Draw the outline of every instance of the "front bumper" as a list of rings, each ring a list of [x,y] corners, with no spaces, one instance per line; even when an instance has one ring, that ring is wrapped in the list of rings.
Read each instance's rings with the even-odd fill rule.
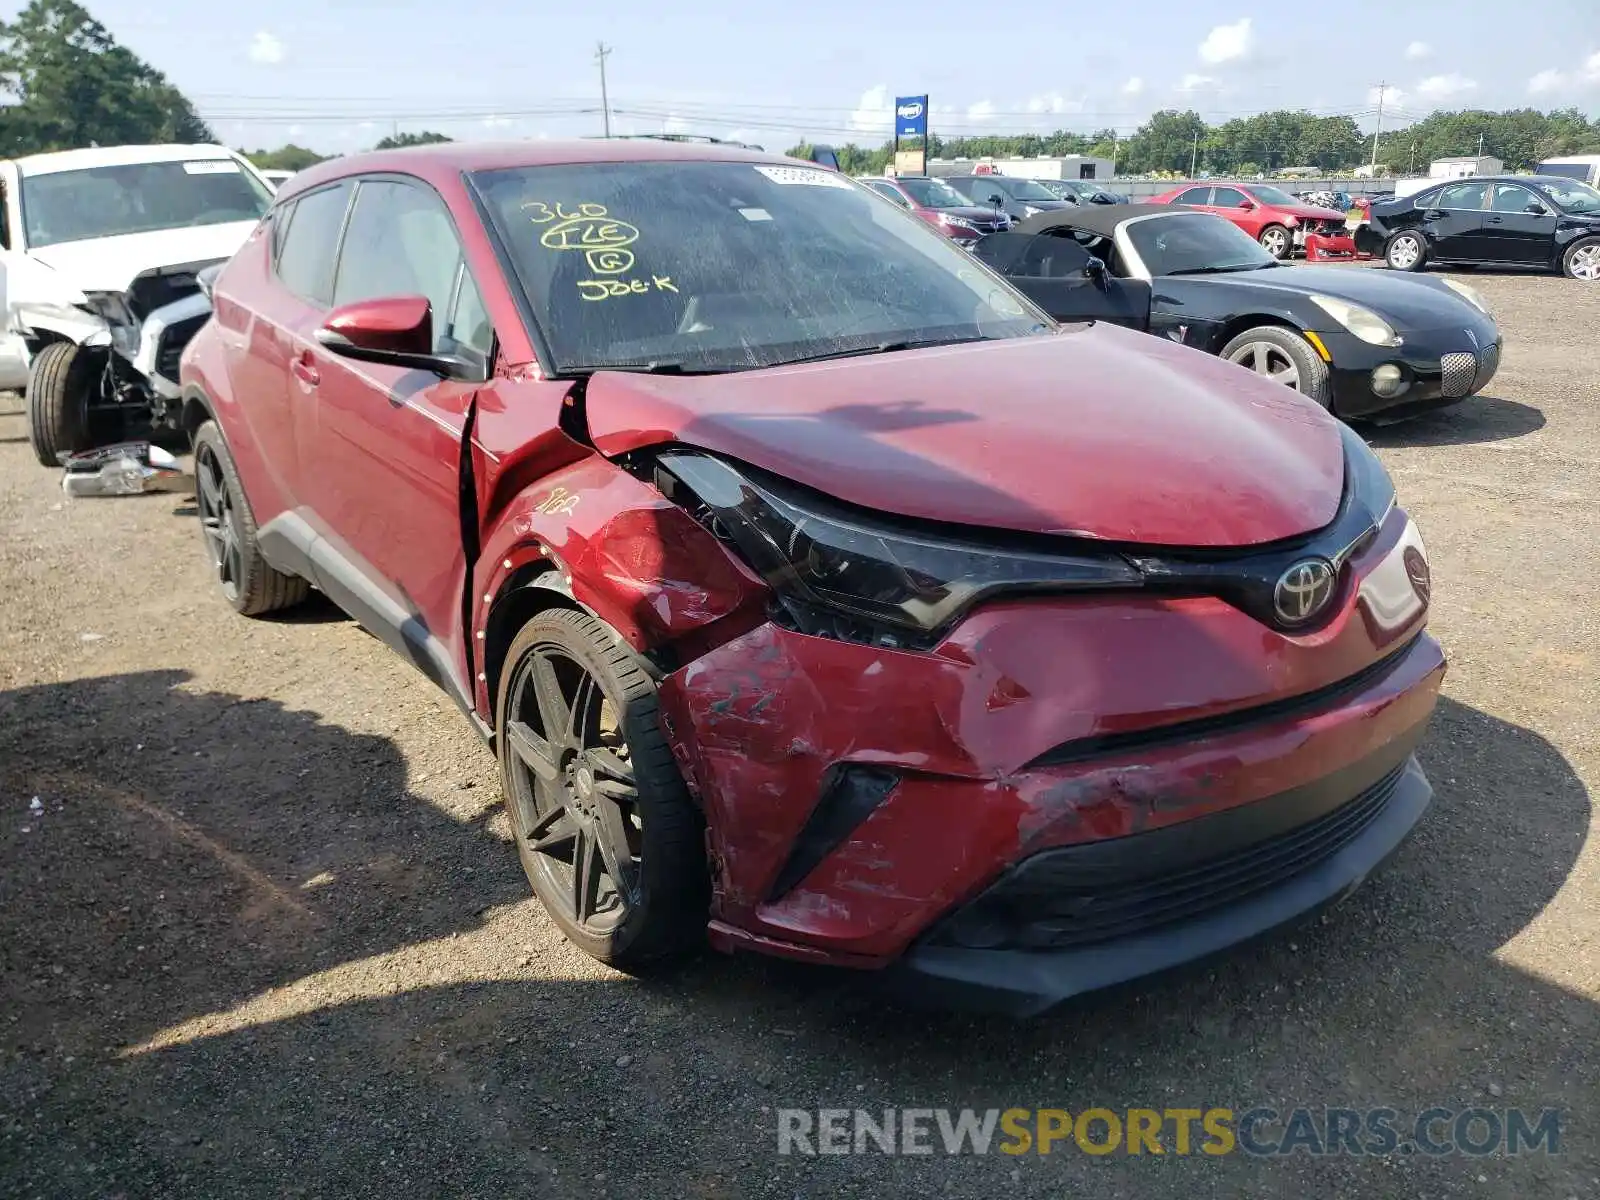
[[[1394,421],[1455,404],[1483,391],[1497,374],[1503,351],[1503,338],[1494,320],[1482,315],[1472,325],[1428,330],[1401,330],[1401,347],[1376,347],[1342,331],[1317,332],[1332,357],[1330,368],[1334,411],[1344,419]],[[1399,367],[1408,387],[1396,396],[1380,396],[1373,388],[1372,371],[1388,363]]]
[[[684,776],[705,811],[713,876],[712,940],[721,950],[748,949],[837,965],[880,969],[910,950],[920,956],[942,921],[1036,856],[1080,847],[1105,855],[1160,830],[1180,831],[1230,811],[1264,813],[1305,788],[1335,800],[1356,795],[1407,756],[1434,708],[1445,660],[1423,628],[1427,607],[1405,566],[1422,548],[1408,517],[1397,509],[1372,543],[1351,558],[1336,615],[1313,633],[1280,635],[1220,600],[1203,597],[1079,597],[995,602],[976,611],[931,653],[913,653],[839,642],[763,625],[671,673],[661,686],[662,725]]]
[[[1406,738],[1365,762],[1288,793],[1160,833],[1136,836],[1105,847],[1083,847],[1036,855],[951,917],[883,975],[889,990],[910,1001],[1029,1017],[1079,995],[1188,966],[1299,923],[1348,897],[1397,850],[1423,815],[1433,794]],[[1001,935],[1007,920],[1042,945],[995,948],[961,944]],[[1376,781],[1352,790],[1352,782],[1397,759]]]

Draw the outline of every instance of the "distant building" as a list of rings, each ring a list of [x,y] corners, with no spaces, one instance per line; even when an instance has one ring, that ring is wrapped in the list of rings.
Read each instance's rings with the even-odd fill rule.
[[[1083,155],[1043,156],[1029,158],[981,158],[930,159],[927,164],[928,174],[940,177],[992,173],[1013,177],[1039,179],[1107,180],[1113,177],[1115,165],[1111,160]]]
[[[1429,178],[1434,179],[1462,178],[1481,175],[1497,175],[1504,172],[1503,160],[1490,156],[1461,156],[1444,158],[1432,161],[1429,170]]]

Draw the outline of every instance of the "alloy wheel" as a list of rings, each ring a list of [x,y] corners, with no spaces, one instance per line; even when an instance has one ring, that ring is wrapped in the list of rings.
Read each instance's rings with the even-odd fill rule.
[[[1589,281],[1600,279],[1600,243],[1581,247],[1573,253],[1570,264],[1572,277]]]
[[[1414,266],[1420,256],[1421,248],[1417,239],[1410,236],[1401,236],[1390,246],[1388,257],[1389,264],[1396,269],[1406,270]]]
[[[508,801],[515,806],[514,825],[527,850],[531,869],[539,871],[567,918],[590,934],[601,936],[620,926],[640,898],[642,819],[631,756],[620,725],[620,706],[604,693],[595,676],[557,644],[540,643],[522,659],[511,682],[504,727],[511,785]]]
[[[1261,236],[1261,244],[1273,257],[1282,258],[1286,254],[1288,246],[1288,235],[1280,229],[1269,229]]]
[[[218,581],[229,601],[236,601],[244,572],[242,545],[237,512],[218,456],[209,445],[202,445],[196,452],[196,487],[197,507],[208,552]]]
[[[1260,375],[1300,391],[1300,373],[1294,362],[1281,347],[1266,341],[1251,341],[1238,346],[1227,356],[1227,360],[1250,369]]]

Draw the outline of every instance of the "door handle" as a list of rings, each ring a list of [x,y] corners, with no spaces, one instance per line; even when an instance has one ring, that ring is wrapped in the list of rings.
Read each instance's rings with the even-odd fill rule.
[[[308,387],[316,387],[320,381],[320,375],[315,366],[308,357],[303,355],[293,360],[291,370],[295,377]]]
[[[1487,223],[1494,224],[1498,224],[1503,223],[1503,218],[1500,216],[1492,216],[1487,219]]]

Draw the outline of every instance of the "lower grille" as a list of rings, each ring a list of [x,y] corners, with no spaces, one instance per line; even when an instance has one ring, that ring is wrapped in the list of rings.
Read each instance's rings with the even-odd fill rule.
[[[1071,851],[1046,851],[1025,862],[951,919],[935,938],[946,944],[1043,951],[1079,946],[1134,935],[1231,904],[1283,883],[1323,861],[1359,836],[1385,810],[1405,769],[1403,762],[1354,798],[1319,817],[1264,840],[1161,876],[1122,882],[1104,877],[1089,879]]]
[[[157,346],[155,361],[155,369],[157,374],[175,383],[179,381],[179,368],[182,351],[208,318],[210,314],[202,314],[176,322],[162,330]]]
[[[1443,355],[1441,362],[1441,395],[1445,397],[1462,397],[1468,395],[1472,388],[1478,372],[1478,361],[1474,354],[1466,352],[1455,352]]]
[[[1480,357],[1477,372],[1471,389],[1474,393],[1479,392],[1487,386],[1497,372],[1500,356],[1500,347],[1494,343],[1485,349]]]

